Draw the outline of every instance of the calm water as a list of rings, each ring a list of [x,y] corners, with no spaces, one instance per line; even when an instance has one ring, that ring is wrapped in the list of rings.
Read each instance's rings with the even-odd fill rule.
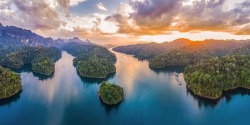
[[[16,96],[10,99],[0,101],[0,125],[89,125],[174,125],[188,125],[218,125],[225,124],[230,125],[249,124],[250,108],[250,97],[248,93],[243,91],[236,93],[232,93],[224,97],[218,102],[214,102],[198,98],[194,96],[186,90],[185,84],[183,80],[183,74],[180,74],[179,81],[182,85],[181,86],[172,74],[174,72],[182,73],[184,68],[178,68],[174,67],[156,71],[149,68],[147,61],[139,61],[133,57],[125,54],[116,53],[118,60],[116,65],[117,71],[116,75],[111,75],[108,81],[124,87],[126,94],[124,101],[120,105],[113,107],[108,107],[102,104],[98,97],[97,93],[100,80],[98,81],[91,79],[80,78],[72,64],[73,57],[65,52],[63,52],[63,56],[56,64],[56,68],[55,72],[50,78],[31,73],[29,65],[15,72],[21,73],[23,88],[22,92]]]

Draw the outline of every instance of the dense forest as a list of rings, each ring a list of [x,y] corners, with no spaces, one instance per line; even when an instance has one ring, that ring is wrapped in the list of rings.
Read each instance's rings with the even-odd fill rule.
[[[171,42],[166,42],[159,44],[160,43],[155,43],[139,44],[123,46],[121,46],[113,48],[114,51],[120,52],[133,55],[137,58],[142,59],[150,59],[158,55],[160,55],[169,52],[171,50],[173,50],[188,44],[192,42],[191,41],[187,39],[178,39]]]
[[[79,74],[84,77],[95,78],[105,78],[110,74],[115,72],[115,67],[114,63],[116,62],[116,56],[107,49],[103,47],[98,46],[93,44],[91,45],[87,45],[82,43],[76,42],[73,42],[66,44],[61,48],[67,51],[69,53],[76,57],[73,61],[74,61],[74,65],[76,68]]]
[[[179,48],[171,51],[167,53],[156,56],[150,60],[149,65],[150,67],[155,68],[162,68],[170,66],[186,66],[190,64],[194,63],[200,60],[215,56],[223,56],[231,53],[236,49],[248,43],[246,42],[228,41],[208,40],[204,40],[206,41],[198,42],[194,42]]]
[[[24,65],[27,64],[31,64],[32,66],[32,71],[37,73],[45,75],[49,75],[53,73],[54,72],[54,68],[55,62],[56,61],[61,58],[61,52],[58,48],[52,47],[48,47],[50,48],[39,46],[35,47],[29,46],[25,46],[23,47],[14,49],[10,51],[4,52],[3,53],[4,49],[1,49],[2,55],[1,53],[1,56],[0,65],[15,69],[20,68]]]
[[[117,104],[123,100],[124,96],[124,92],[123,88],[117,85],[108,83],[108,82],[105,81],[101,83],[98,94],[99,94],[99,96],[104,103],[109,105],[113,105]]]
[[[187,86],[194,94],[207,98],[213,99],[217,99],[221,97],[223,93],[223,92],[234,89],[239,88],[243,88],[250,89],[250,56],[236,53],[234,54],[233,54],[221,57],[213,57],[208,59],[202,60],[194,64],[190,65],[185,68],[185,78],[187,85]]]
[[[16,94],[21,91],[22,87],[21,83],[21,79],[20,75],[16,74],[10,70],[8,69],[6,69],[0,66],[0,99],[2,99],[10,97]]]

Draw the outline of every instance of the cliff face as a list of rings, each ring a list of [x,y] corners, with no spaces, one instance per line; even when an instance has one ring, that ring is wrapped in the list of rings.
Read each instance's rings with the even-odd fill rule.
[[[59,43],[55,42],[52,38],[45,38],[29,30],[27,30],[13,26],[3,26],[1,23],[0,25],[0,34],[1,42],[11,42],[22,45],[37,46],[43,46],[48,47],[55,46]]]

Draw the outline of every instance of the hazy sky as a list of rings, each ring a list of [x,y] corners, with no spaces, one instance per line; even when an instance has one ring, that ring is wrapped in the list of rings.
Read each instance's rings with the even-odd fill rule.
[[[0,0],[0,22],[4,25],[12,25],[31,30],[43,36],[57,38],[70,38],[77,36],[83,39],[89,39],[95,42],[104,43],[116,43],[120,44],[128,42],[141,41],[153,41],[157,42],[170,41],[177,38],[187,38],[192,40],[215,39],[250,39],[250,0]]]

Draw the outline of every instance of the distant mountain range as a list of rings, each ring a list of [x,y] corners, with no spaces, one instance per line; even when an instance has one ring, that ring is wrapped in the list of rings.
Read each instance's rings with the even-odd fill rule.
[[[250,44],[250,40],[215,40],[211,39],[202,41],[192,41],[188,39],[181,38],[170,42],[158,43],[154,43],[138,44],[122,46],[116,47],[112,49],[115,51],[133,55],[138,58],[141,59],[151,59],[157,56],[161,55],[165,55],[171,51],[176,50],[185,51],[189,50],[196,51],[204,51],[204,50],[208,51],[215,52],[223,50],[224,53],[227,53],[241,46],[247,45]]]
[[[0,22],[0,46],[8,45],[13,46],[23,46],[27,45],[30,46],[35,46],[54,47],[60,47],[63,43],[72,42],[80,42],[83,44],[88,45],[92,45],[91,41],[88,40],[84,41],[81,40],[77,37],[72,38],[74,39],[58,39],[54,40],[51,38],[45,38],[35,33],[34,33],[30,30],[28,30],[20,28],[13,26],[3,26]]]

